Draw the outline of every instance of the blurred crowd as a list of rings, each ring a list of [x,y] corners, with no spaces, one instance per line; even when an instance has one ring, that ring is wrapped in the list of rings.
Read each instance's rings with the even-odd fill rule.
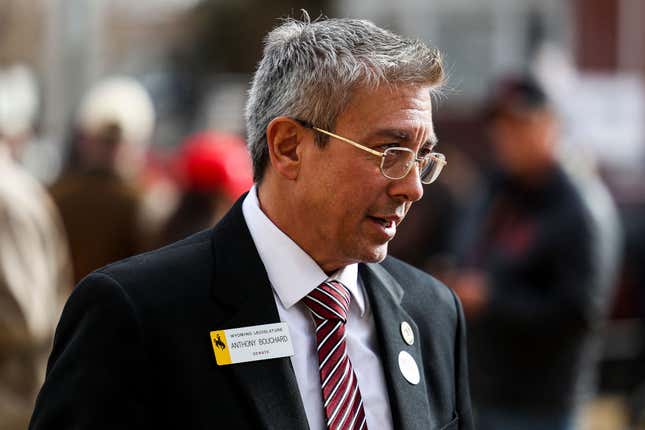
[[[530,429],[639,429],[645,427],[644,378],[645,351],[641,334],[645,323],[645,282],[641,265],[643,236],[616,203],[596,164],[582,154],[563,148],[563,122],[547,92],[535,76],[528,74],[502,78],[492,88],[480,117],[486,131],[477,150],[490,154],[475,162],[464,159],[463,153],[449,155],[459,181],[447,174],[432,186],[390,246],[393,254],[436,275],[460,296],[468,322],[471,388],[478,430]],[[624,336],[623,322],[630,324],[630,335]],[[629,301],[631,313],[620,311]],[[629,354],[614,354],[619,349],[629,349]]]
[[[449,173],[425,189],[426,197],[413,209],[391,246],[392,254],[432,273],[456,291],[463,303],[468,321],[472,393],[479,428],[483,430],[518,429],[574,429],[583,420],[586,407],[604,388],[607,334],[610,320],[630,289],[632,317],[645,322],[645,275],[643,268],[643,238],[625,235],[624,217],[594,166],[569,163],[559,146],[561,122],[545,91],[534,77],[521,75],[502,79],[492,90],[481,119],[487,125],[486,147],[477,149],[491,154],[482,163],[456,147],[441,147],[448,155]],[[13,66],[0,69],[0,429],[25,428],[44,370],[45,361],[60,311],[73,286],[88,273],[111,262],[182,239],[214,224],[252,184],[251,164],[243,137],[214,130],[201,130],[184,138],[171,153],[154,151],[155,108],[147,90],[132,77],[116,76],[97,83],[85,95],[68,129],[64,169],[56,180],[45,187],[22,166],[23,154],[37,139],[34,127],[39,109],[37,83],[27,67]],[[625,398],[633,428],[645,428],[645,371],[631,373],[630,383],[615,387]],[[637,348],[625,365],[645,369],[645,351]]]
[[[148,92],[134,79],[120,76],[108,78],[96,84],[85,96],[68,132],[66,163],[59,177],[47,187],[34,178],[21,163],[29,145],[35,145],[34,125],[38,109],[37,83],[29,70],[23,66],[12,66],[0,70],[0,429],[25,429],[31,414],[36,393],[41,385],[55,327],[64,303],[76,283],[93,270],[113,262],[180,239],[213,225],[252,184],[251,162],[243,139],[235,135],[207,130],[187,137],[164,162],[155,162],[149,150],[155,119],[153,104]]]

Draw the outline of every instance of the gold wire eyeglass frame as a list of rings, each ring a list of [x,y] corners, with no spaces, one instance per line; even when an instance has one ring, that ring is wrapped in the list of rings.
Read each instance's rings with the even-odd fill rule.
[[[437,152],[432,152],[424,157],[417,157],[416,153],[411,149],[402,147],[396,147],[388,148],[383,152],[370,148],[349,139],[336,134],[305,123],[304,125],[316,131],[352,145],[357,148],[363,150],[381,158],[380,168],[382,175],[389,179],[398,180],[406,177],[413,167],[413,163],[410,163],[402,175],[398,177],[393,177],[385,173],[384,164],[387,153],[395,150],[408,152],[412,154],[414,160],[418,166],[420,179],[423,184],[430,184],[436,180],[447,163],[445,155]],[[430,175],[430,180],[424,180],[424,170],[429,164],[430,158],[439,165],[437,174]]]

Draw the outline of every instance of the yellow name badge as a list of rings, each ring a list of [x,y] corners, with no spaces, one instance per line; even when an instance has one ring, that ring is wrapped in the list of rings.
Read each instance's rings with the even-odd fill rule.
[[[277,323],[214,331],[209,332],[211,339],[217,365],[224,365],[292,356],[294,352],[287,324],[283,322]]]

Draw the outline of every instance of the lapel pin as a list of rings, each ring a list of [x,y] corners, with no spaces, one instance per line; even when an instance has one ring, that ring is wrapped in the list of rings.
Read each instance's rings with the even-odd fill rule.
[[[400,327],[401,334],[405,343],[409,345],[413,345],[414,341],[414,334],[413,330],[411,326],[407,321],[402,321]]]
[[[398,357],[398,362],[401,372],[403,376],[410,384],[417,385],[420,381],[420,374],[419,369],[414,358],[406,351],[400,351]]]

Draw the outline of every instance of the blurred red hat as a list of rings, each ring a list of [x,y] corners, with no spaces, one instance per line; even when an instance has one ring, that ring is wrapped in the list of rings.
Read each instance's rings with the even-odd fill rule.
[[[221,192],[227,195],[234,201],[253,185],[252,165],[250,157],[243,139],[236,135],[211,131],[206,131],[194,134],[186,138],[182,143],[177,162],[177,168],[180,181],[186,189],[207,192]]]

